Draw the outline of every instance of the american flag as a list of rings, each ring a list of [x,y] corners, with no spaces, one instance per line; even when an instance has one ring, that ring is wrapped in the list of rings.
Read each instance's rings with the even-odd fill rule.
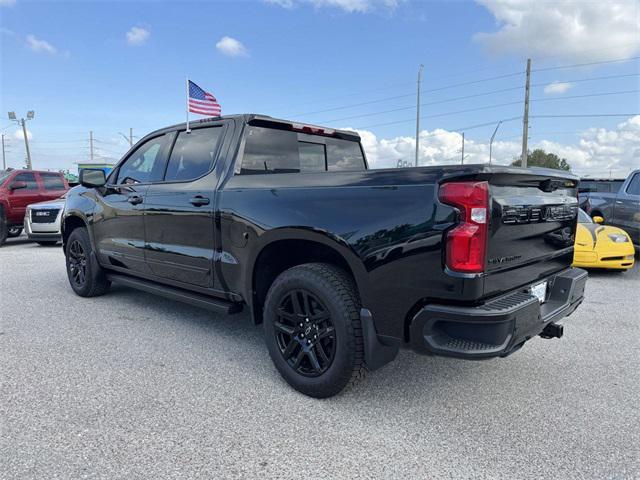
[[[217,100],[212,94],[205,91],[189,79],[189,87],[188,108],[189,112],[205,115],[214,116],[220,116],[221,112],[221,108]]]

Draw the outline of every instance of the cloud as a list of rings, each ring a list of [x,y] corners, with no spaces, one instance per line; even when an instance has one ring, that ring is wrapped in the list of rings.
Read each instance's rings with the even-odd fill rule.
[[[349,13],[366,13],[375,10],[383,9],[390,10],[395,9],[402,0],[265,0],[267,3],[274,4],[287,9],[291,9],[298,5],[305,4],[314,6],[316,8],[328,7],[337,8]]]
[[[569,82],[559,82],[555,81],[545,86],[544,91],[545,94],[562,94],[573,88],[573,84]]]
[[[17,0],[0,0],[0,6],[4,7],[5,6],[11,6],[15,5],[16,1]]]
[[[629,58],[640,52],[640,42],[638,36],[640,29],[640,18],[637,0],[593,1],[569,1],[553,2],[534,0],[476,0],[494,15],[499,30],[491,33],[477,33],[473,38],[494,54],[510,54],[547,57],[554,56],[577,61],[611,58]]]
[[[26,42],[28,47],[35,52],[52,54],[53,55],[57,53],[57,49],[49,43],[47,41],[39,39],[33,35],[29,34],[26,38]]]
[[[133,26],[126,34],[126,40],[129,45],[134,46],[140,46],[145,44],[149,38],[151,33],[150,33],[149,29],[139,26]]]
[[[247,50],[243,44],[239,41],[233,38],[228,36],[224,36],[216,43],[216,47],[218,51],[227,56],[234,57],[239,57],[248,56],[249,54]]]
[[[610,168],[613,175],[625,177],[631,169],[640,164],[640,115],[629,118],[611,130],[603,128],[591,128],[581,133],[579,141],[574,144],[566,144],[548,140],[529,141],[530,150],[540,148],[567,159],[576,174],[593,176],[608,175]],[[371,131],[358,130],[371,168],[385,168],[396,167],[399,159],[413,164],[415,156],[415,138],[407,136],[390,138],[378,138]],[[420,134],[420,143],[419,162],[421,166],[456,164],[460,163],[462,134],[437,128],[432,131],[423,130]],[[510,164],[521,152],[521,144],[519,140],[502,141],[498,139],[493,143],[492,156],[493,162],[499,164]],[[465,143],[465,163],[485,163],[489,161],[489,142],[476,141],[466,138]]]

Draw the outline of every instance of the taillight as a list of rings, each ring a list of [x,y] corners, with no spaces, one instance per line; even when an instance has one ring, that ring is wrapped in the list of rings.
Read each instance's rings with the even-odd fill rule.
[[[460,224],[448,232],[446,240],[446,264],[448,268],[454,271],[469,273],[478,273],[484,271],[486,255],[489,207],[488,182],[451,182],[440,185],[439,198],[441,202],[458,208],[460,212]]]

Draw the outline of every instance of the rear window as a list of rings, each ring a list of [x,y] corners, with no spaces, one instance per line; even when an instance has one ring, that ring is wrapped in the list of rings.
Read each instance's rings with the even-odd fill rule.
[[[56,174],[51,174],[41,173],[40,175],[44,185],[45,190],[64,190],[65,186],[64,182],[61,176]]]
[[[247,133],[241,170],[241,174],[287,173],[335,171],[359,171],[365,169],[364,156],[359,143],[342,139],[319,136],[255,126],[250,126]]]

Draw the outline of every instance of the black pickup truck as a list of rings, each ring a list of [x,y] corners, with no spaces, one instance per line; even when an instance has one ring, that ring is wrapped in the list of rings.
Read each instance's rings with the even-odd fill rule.
[[[249,114],[216,118],[192,123],[188,132],[184,123],[151,133],[131,149],[107,177],[100,170],[83,170],[80,185],[69,192],[63,218],[63,243],[70,286],[79,295],[88,297],[106,293],[112,281],[217,311],[234,313],[248,307],[255,324],[263,323],[267,347],[277,369],[292,387],[315,398],[332,396],[364,374],[393,360],[401,346],[410,346],[418,353],[474,359],[508,356],[534,336],[561,337],[563,327],[556,322],[573,312],[582,301],[587,274],[571,267],[577,214],[578,179],[565,171],[477,165],[369,170],[358,134]]]

